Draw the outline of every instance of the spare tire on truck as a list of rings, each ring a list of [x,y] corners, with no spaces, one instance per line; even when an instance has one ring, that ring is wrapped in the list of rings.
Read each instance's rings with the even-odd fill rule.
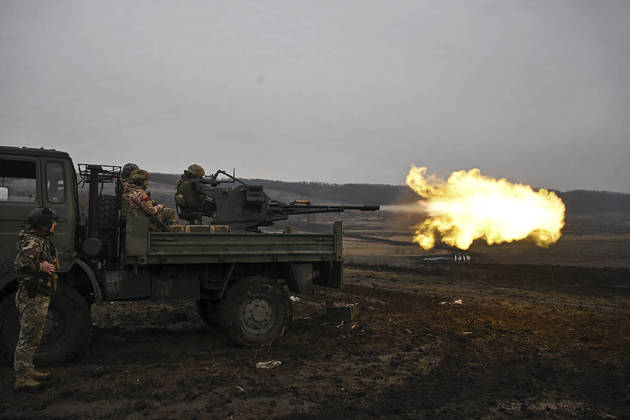
[[[81,354],[88,346],[91,334],[91,316],[90,309],[85,299],[72,287],[61,285],[53,296],[49,307],[47,319],[44,329],[41,342],[35,357],[35,362],[44,365],[71,361]],[[0,318],[3,322],[0,331],[0,349],[4,354],[4,362],[11,363],[19,334],[19,315],[15,303],[15,292],[4,296],[0,302]]]
[[[115,196],[103,195],[98,198],[97,217],[98,237],[101,241],[103,246],[102,254],[109,257],[117,255],[117,237],[119,217],[120,199]]]
[[[247,347],[257,347],[273,343],[285,334],[292,317],[292,310],[290,300],[285,288],[273,279],[259,276],[239,278],[228,287],[223,298],[218,305],[219,325],[232,341],[239,345]]]

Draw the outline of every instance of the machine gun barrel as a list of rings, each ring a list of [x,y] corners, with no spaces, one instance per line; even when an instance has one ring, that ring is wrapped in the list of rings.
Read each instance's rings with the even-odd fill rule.
[[[345,210],[350,210],[369,211],[376,211],[380,210],[380,206],[378,205],[363,205],[361,206],[343,206]]]
[[[310,214],[321,213],[339,213],[348,210],[371,211],[376,211],[380,209],[380,206],[376,205],[344,206],[320,205],[312,205],[306,201],[296,201],[292,203],[283,203],[271,201],[270,204],[271,212],[279,210],[281,214],[286,215]]]
[[[248,184],[225,171],[219,170],[215,174],[201,178],[192,178],[191,182],[195,185],[202,196],[201,200],[212,205],[200,210],[194,209],[190,212],[184,211],[178,205],[178,213],[181,217],[194,223],[202,216],[208,216],[212,218],[214,224],[221,224],[230,225],[233,230],[241,230],[258,231],[258,227],[269,226],[278,221],[287,220],[289,216],[322,213],[340,213],[347,210],[370,211],[376,211],[381,208],[377,205],[348,205],[344,206],[326,205],[313,205],[307,200],[298,200],[288,203],[271,200],[263,190],[263,186]],[[220,184],[237,183],[235,187],[225,187]]]

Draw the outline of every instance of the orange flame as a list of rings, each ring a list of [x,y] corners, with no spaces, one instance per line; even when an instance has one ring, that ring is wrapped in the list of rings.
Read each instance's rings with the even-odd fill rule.
[[[531,237],[538,246],[545,247],[556,242],[560,237],[564,223],[565,205],[555,193],[542,189],[535,191],[529,185],[513,184],[503,178],[498,180],[483,176],[478,169],[465,170],[453,172],[445,183],[434,175],[425,177],[427,167],[412,167],[406,179],[406,184],[426,200],[421,203],[430,216],[418,227],[413,240],[426,250],[434,247],[437,233],[441,236],[442,242],[461,249],[468,249],[475,239],[482,238],[489,244],[515,241]]]

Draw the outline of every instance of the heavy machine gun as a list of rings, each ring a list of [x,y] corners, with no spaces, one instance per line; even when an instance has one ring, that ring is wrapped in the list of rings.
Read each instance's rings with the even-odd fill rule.
[[[197,185],[209,204],[213,211],[196,212],[177,206],[179,217],[195,223],[203,216],[211,217],[216,225],[230,225],[233,230],[258,231],[258,227],[271,226],[275,222],[285,220],[294,215],[322,213],[339,213],[348,210],[371,211],[380,210],[378,205],[347,206],[313,205],[307,200],[297,200],[290,203],[286,203],[273,200],[263,191],[263,186],[249,184],[224,171],[219,170],[214,175],[190,180]],[[223,187],[227,183],[238,183],[236,187]],[[223,178],[218,177],[223,174]]]

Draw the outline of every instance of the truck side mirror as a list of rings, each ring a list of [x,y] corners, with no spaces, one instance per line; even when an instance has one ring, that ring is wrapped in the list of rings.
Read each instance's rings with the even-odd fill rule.
[[[8,199],[9,193],[8,195],[9,190],[8,187],[0,187],[0,201],[8,201]]]

